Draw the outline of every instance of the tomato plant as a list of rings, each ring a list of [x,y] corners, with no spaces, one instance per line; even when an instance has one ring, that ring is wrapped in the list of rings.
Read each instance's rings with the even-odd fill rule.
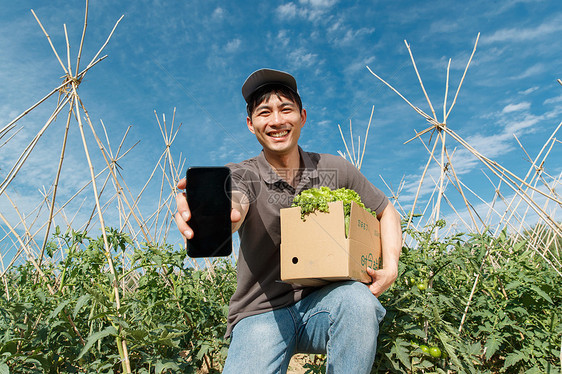
[[[417,283],[417,288],[421,291],[423,291],[427,289],[427,283],[428,282],[425,281]]]
[[[376,359],[373,373],[385,372],[394,373],[433,372],[482,373],[523,372],[532,369],[538,372],[556,373],[560,371],[559,355],[562,336],[562,310],[556,306],[562,304],[562,283],[556,271],[526,245],[524,240],[515,241],[507,235],[493,236],[487,233],[479,235],[456,234],[450,237],[435,239],[432,226],[420,231],[410,230],[406,233],[417,240],[416,248],[404,247],[400,258],[399,275],[393,287],[381,295],[381,302],[388,311],[381,325]],[[466,309],[476,278],[476,274],[480,274],[468,310]]]
[[[115,250],[111,254],[122,294],[121,307],[117,310],[113,290],[114,280],[108,269],[101,238],[91,238],[84,232],[55,232],[50,248],[61,246],[65,249],[65,258],[58,263],[45,261],[41,267],[43,274],[57,286],[50,290],[45,282],[37,282],[36,268],[28,261],[4,274],[4,291],[0,296],[0,373],[88,373],[93,372],[120,373],[122,357],[119,343],[126,340],[132,371],[136,373],[217,372],[221,370],[227,353],[228,341],[224,339],[228,302],[236,286],[235,266],[229,261],[218,261],[209,269],[198,270],[185,266],[186,250],[148,244],[136,247],[126,235],[109,228],[108,239]],[[396,284],[379,298],[388,312],[381,324],[373,373],[453,372],[458,373],[543,372],[560,373],[559,353],[562,335],[562,283],[556,271],[522,241],[515,242],[506,235],[456,235],[435,240],[430,227],[421,232],[408,231],[418,242],[415,248],[403,247]],[[306,369],[313,373],[325,372],[325,357],[310,361]],[[466,306],[475,283],[475,274],[480,274],[468,310]]]
[[[223,336],[225,331],[227,303],[235,288],[235,269],[229,261],[217,261],[212,269],[200,270],[185,267],[186,250],[145,244],[142,248],[134,248],[128,257],[122,249],[133,245],[127,236],[108,228],[108,239],[114,248],[119,249],[111,254],[119,276],[118,283],[127,287],[123,293],[119,311],[115,307],[112,278],[108,272],[101,238],[92,239],[82,232],[57,233],[55,240],[64,245],[67,256],[58,264],[45,263],[41,268],[47,277],[60,280],[57,288],[53,294],[43,282],[33,282],[37,274],[29,262],[8,273],[6,278],[9,283],[10,295],[4,294],[0,297],[0,366],[0,372],[28,373],[45,372],[51,373],[66,372],[122,372],[121,363],[122,352],[119,342],[127,340],[131,370],[136,373],[158,373],[181,372],[193,373],[203,366],[210,370],[219,370],[224,362],[228,345]],[[125,262],[131,270],[125,271]]]
[[[429,354],[433,357],[437,358],[441,357],[441,350],[437,347],[430,347],[429,350]]]

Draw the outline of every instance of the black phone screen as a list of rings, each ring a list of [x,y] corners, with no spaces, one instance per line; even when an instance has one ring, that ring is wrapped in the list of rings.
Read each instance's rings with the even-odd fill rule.
[[[192,217],[188,223],[194,234],[192,238],[187,240],[187,254],[191,257],[208,257],[229,256],[232,251],[232,234],[230,214],[231,210],[231,184],[230,169],[226,167],[190,167],[186,174],[186,195]]]

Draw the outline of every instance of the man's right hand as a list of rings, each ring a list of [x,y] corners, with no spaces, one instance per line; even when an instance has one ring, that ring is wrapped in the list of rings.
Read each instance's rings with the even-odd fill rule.
[[[186,239],[190,239],[193,237],[194,233],[188,223],[191,217],[191,212],[187,201],[185,192],[179,192],[176,196],[177,213],[175,215],[175,221],[178,229]],[[232,231],[234,232],[239,228],[248,209],[248,204],[243,202],[245,199],[240,197],[236,191],[233,191],[233,201],[232,203],[233,207],[231,211]],[[186,179],[182,178],[177,185],[178,190],[185,190],[186,186]]]
[[[191,217],[191,213],[187,201],[185,192],[179,192],[176,196],[177,213],[175,214],[175,218],[176,224],[179,230],[186,239],[191,239],[193,236],[193,231],[187,223]],[[178,190],[185,190],[186,186],[186,179],[182,178],[177,185]]]

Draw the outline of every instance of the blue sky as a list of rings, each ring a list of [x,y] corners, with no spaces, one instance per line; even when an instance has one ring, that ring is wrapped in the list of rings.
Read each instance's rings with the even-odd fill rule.
[[[374,1],[350,2],[333,0],[255,1],[91,1],[82,67],[94,56],[121,15],[125,15],[104,53],[109,57],[90,70],[78,91],[95,124],[105,123],[112,146],[116,147],[129,125],[133,126],[124,145],[140,144],[121,162],[129,186],[139,190],[162,153],[163,143],[153,111],[170,120],[176,107],[175,122],[183,124],[171,150],[173,158],[186,157],[187,165],[219,165],[252,157],[261,150],[253,135],[246,129],[244,101],[239,91],[243,81],[253,71],[264,66],[289,71],[296,77],[308,117],[300,143],[308,151],[334,153],[344,149],[337,126],[347,131],[349,122],[362,139],[373,105],[375,109],[362,170],[375,185],[389,193],[379,177],[396,187],[403,179],[402,205],[410,205],[428,154],[420,141],[403,144],[428,124],[366,69],[367,65],[426,113],[430,113],[403,40],[409,42],[426,89],[441,120],[447,64],[451,58],[449,100],[450,104],[479,32],[479,45],[452,113],[448,119],[448,126],[487,156],[523,177],[530,166],[512,134],[516,135],[533,158],[562,119],[562,87],[556,80],[562,77],[562,4],[561,0],[451,1]],[[58,85],[63,73],[30,9],[34,9],[66,63],[63,23],[68,28],[73,66],[83,26],[84,1],[3,1],[0,19],[0,123],[2,127]],[[8,191],[24,212],[35,205],[40,187],[51,185],[57,164],[65,118],[61,119],[42,137],[36,150]],[[3,179],[19,153],[52,112],[56,102],[51,99],[19,123],[20,132],[0,149],[0,175]],[[447,143],[450,150],[457,148],[453,165],[465,183],[487,200],[493,199],[494,189],[482,171],[486,169],[451,139]],[[68,194],[89,177],[78,130],[70,132],[69,152],[63,182]],[[553,176],[561,175],[561,147],[556,143],[544,168]],[[0,207],[10,219],[18,219],[6,199],[0,199]]]

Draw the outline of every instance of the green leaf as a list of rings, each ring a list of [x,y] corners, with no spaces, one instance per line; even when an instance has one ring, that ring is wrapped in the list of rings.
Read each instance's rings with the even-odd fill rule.
[[[174,362],[170,360],[166,360],[166,362],[164,362],[158,361],[155,366],[155,373],[157,374],[161,374],[164,370],[169,369],[174,371],[172,372],[178,372],[180,371],[180,367]]]
[[[527,244],[527,240],[523,240],[519,241],[513,245],[513,251],[516,253],[518,253],[521,249],[523,247]]]
[[[492,336],[493,337],[489,338],[485,345],[485,348],[487,348],[486,353],[486,360],[489,360],[497,351],[499,349],[500,343],[496,337]]]
[[[506,291],[517,288],[523,284],[519,281],[517,280],[513,280],[515,281],[510,282],[505,288]]]
[[[208,343],[203,343],[201,346],[201,347],[196,356],[198,360],[200,360],[207,354],[208,354],[211,349],[211,348]]]
[[[45,252],[46,250],[47,257],[52,258],[54,253],[54,249],[57,247],[52,242],[48,242],[45,247]]]
[[[425,359],[423,359],[417,366],[416,364],[416,368],[425,369],[426,369],[430,368],[434,366],[433,363]]]
[[[118,332],[113,326],[108,326],[103,330],[99,331],[88,336],[86,343],[86,344],[82,350],[77,358],[78,359],[82,358],[82,356],[88,352],[92,346],[94,344],[101,339],[108,336],[117,336]]]
[[[71,301],[70,299],[68,300],[67,300],[58,305],[56,309],[52,312],[51,312],[47,318],[47,320],[50,320],[57,316]]]
[[[458,367],[462,367],[462,365],[457,355],[456,354],[454,349],[449,342],[450,342],[450,340],[448,336],[440,332],[436,332],[437,335],[442,345],[447,353],[450,357],[454,364]]]
[[[89,294],[84,294],[86,295],[83,295],[79,298],[73,311],[73,317],[74,319],[80,310],[86,303],[88,301],[92,298],[91,297]]]
[[[42,304],[45,304],[46,300],[46,297],[44,292],[42,291],[44,290],[39,289],[36,293],[36,295]]]
[[[400,361],[404,366],[409,367],[410,365],[410,360],[409,351],[407,347],[408,343],[402,339],[398,338],[395,342],[394,345],[393,350],[395,354]]]
[[[127,331],[127,334],[138,340],[141,340],[145,338],[148,334],[148,332],[144,330],[140,329],[133,329]]]
[[[513,353],[507,354],[506,359],[505,359],[503,368],[505,369],[510,367],[514,365],[521,360],[525,358],[525,355],[520,352],[515,352],[517,353]]]
[[[530,288],[533,290],[544,299],[549,303],[552,304],[553,302],[553,300],[541,289],[537,286],[532,284]]]

